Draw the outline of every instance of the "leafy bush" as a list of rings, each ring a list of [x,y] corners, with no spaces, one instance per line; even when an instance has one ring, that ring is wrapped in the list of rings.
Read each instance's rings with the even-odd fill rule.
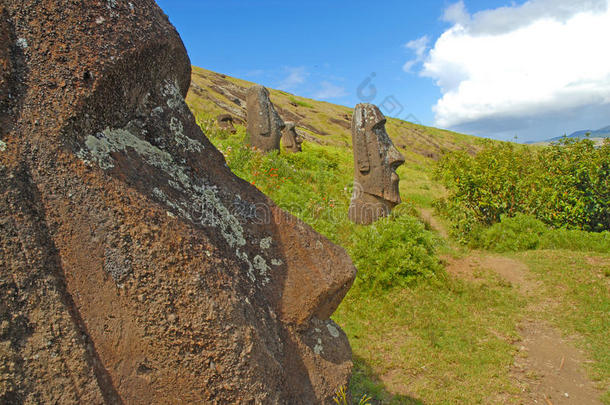
[[[413,217],[402,215],[393,215],[383,219],[368,227],[357,227],[348,246],[348,250],[359,272],[358,277],[360,286],[364,288],[376,288],[385,289],[395,286],[406,286],[418,278],[433,276],[440,268],[439,262],[435,257],[434,239],[431,233],[427,231],[422,223]]]
[[[518,214],[514,217],[503,216],[501,222],[497,223],[486,229],[477,237],[473,243],[474,247],[479,247],[500,252],[531,250],[539,247],[541,238],[549,229],[546,225],[533,217],[522,214]]]
[[[499,252],[512,252],[539,249],[557,249],[606,253],[610,253],[610,232],[595,233],[579,230],[553,229],[534,217],[521,214],[518,214],[514,217],[503,216],[501,221],[484,230],[477,235],[473,235],[472,246],[476,248],[483,248]]]
[[[448,153],[439,161],[434,176],[443,183],[448,190],[448,197],[436,202],[436,208],[454,222],[452,234],[465,244],[485,228],[499,222],[503,216],[512,217],[519,213],[530,215],[557,229],[563,227],[593,231],[610,230],[610,141],[606,141],[601,147],[596,147],[591,140],[575,140],[567,138],[557,143],[537,149],[508,143],[490,142],[475,157],[463,152]]]

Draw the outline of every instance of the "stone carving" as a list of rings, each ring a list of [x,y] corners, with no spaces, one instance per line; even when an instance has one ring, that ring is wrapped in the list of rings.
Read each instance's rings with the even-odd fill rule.
[[[235,134],[237,131],[234,126],[234,121],[233,117],[229,114],[222,114],[217,116],[217,122],[220,128],[224,130],[226,130],[233,134]]]
[[[0,151],[0,403],[121,404],[215,403],[302,404],[330,403],[335,390],[349,381],[352,355],[345,334],[329,318],[353,282],[355,270],[345,251],[278,207],[254,187],[232,174],[222,155],[203,134],[184,101],[190,82],[191,65],[180,37],[153,0],[121,1],[1,0],[0,5],[0,39],[0,70],[0,105],[7,106],[4,96],[10,90],[10,108],[3,109]]]
[[[247,106],[247,121],[248,141],[249,145],[263,152],[269,152],[273,150],[279,150],[280,146],[280,141],[285,125],[269,98],[269,93],[267,89],[260,85],[255,85],[248,89],[246,102]]]
[[[349,218],[354,222],[360,224],[371,224],[383,216],[387,216],[394,207],[401,202],[399,191],[399,178],[395,170],[404,163],[404,158],[394,146],[385,129],[386,120],[379,108],[371,104],[358,104],[355,109],[352,121],[352,134],[354,161],[354,190],[349,209]]]
[[[293,153],[301,152],[302,148],[301,146],[303,141],[302,137],[297,133],[296,128],[294,123],[290,122],[286,122],[286,127],[284,128],[282,140],[284,148],[287,151]]]

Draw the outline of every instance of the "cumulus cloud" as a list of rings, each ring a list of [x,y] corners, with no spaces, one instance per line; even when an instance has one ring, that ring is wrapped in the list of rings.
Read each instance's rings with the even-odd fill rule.
[[[323,99],[327,99],[340,98],[345,96],[348,94],[344,87],[338,86],[332,83],[327,81],[323,81],[320,85],[320,89],[314,94],[314,98]]]
[[[288,91],[294,90],[295,88],[304,83],[309,75],[308,70],[304,67],[286,67],[284,69],[287,75],[285,78],[281,80],[277,87],[281,90]]]
[[[453,25],[439,37],[430,51],[426,53],[420,74],[434,79],[441,90],[442,96],[435,106],[436,126],[476,131],[481,135],[497,136],[512,133],[527,138],[547,138],[572,130],[606,125],[610,122],[610,55],[605,48],[605,40],[610,37],[610,12],[607,0],[531,0],[521,5],[488,10],[470,15],[462,1],[449,6],[441,18]]]

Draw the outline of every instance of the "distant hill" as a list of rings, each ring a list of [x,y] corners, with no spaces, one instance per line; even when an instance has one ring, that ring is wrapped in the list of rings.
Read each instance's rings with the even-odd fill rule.
[[[597,130],[583,130],[577,131],[567,136],[569,138],[580,138],[578,139],[586,138],[588,133],[591,139],[600,138],[610,138],[610,126],[605,127]],[[548,142],[558,141],[563,138],[563,136],[552,138],[547,141]]]
[[[351,147],[351,124],[352,108],[301,97],[279,90],[269,89],[271,99],[279,113],[285,121],[295,122],[298,130],[308,141],[326,145]],[[246,118],[246,91],[253,83],[193,66],[191,85],[186,101],[197,119],[209,120],[214,119],[220,114],[230,114],[243,122]],[[450,131],[419,125],[393,118],[388,118],[386,128],[395,145],[401,150],[407,159],[415,163],[425,163],[438,158],[444,150],[465,150],[472,154],[481,148],[483,139]]]

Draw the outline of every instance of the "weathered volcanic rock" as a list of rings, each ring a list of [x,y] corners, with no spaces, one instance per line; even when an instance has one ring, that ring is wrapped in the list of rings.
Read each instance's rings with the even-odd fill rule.
[[[345,252],[275,205],[259,191],[231,173],[222,156],[202,134],[183,100],[190,81],[190,63],[178,34],[152,0],[120,1],[3,0],[0,9],[0,118],[0,378],[0,403],[116,404],[217,403],[328,403],[335,388],[347,382],[351,367],[351,352],[345,335],[329,318],[353,281],[355,270]]]
[[[280,141],[285,124],[277,112],[269,97],[269,93],[267,89],[260,85],[255,85],[248,89],[247,94],[247,120],[248,144],[264,152],[269,152],[273,150],[279,150],[280,146]]]

